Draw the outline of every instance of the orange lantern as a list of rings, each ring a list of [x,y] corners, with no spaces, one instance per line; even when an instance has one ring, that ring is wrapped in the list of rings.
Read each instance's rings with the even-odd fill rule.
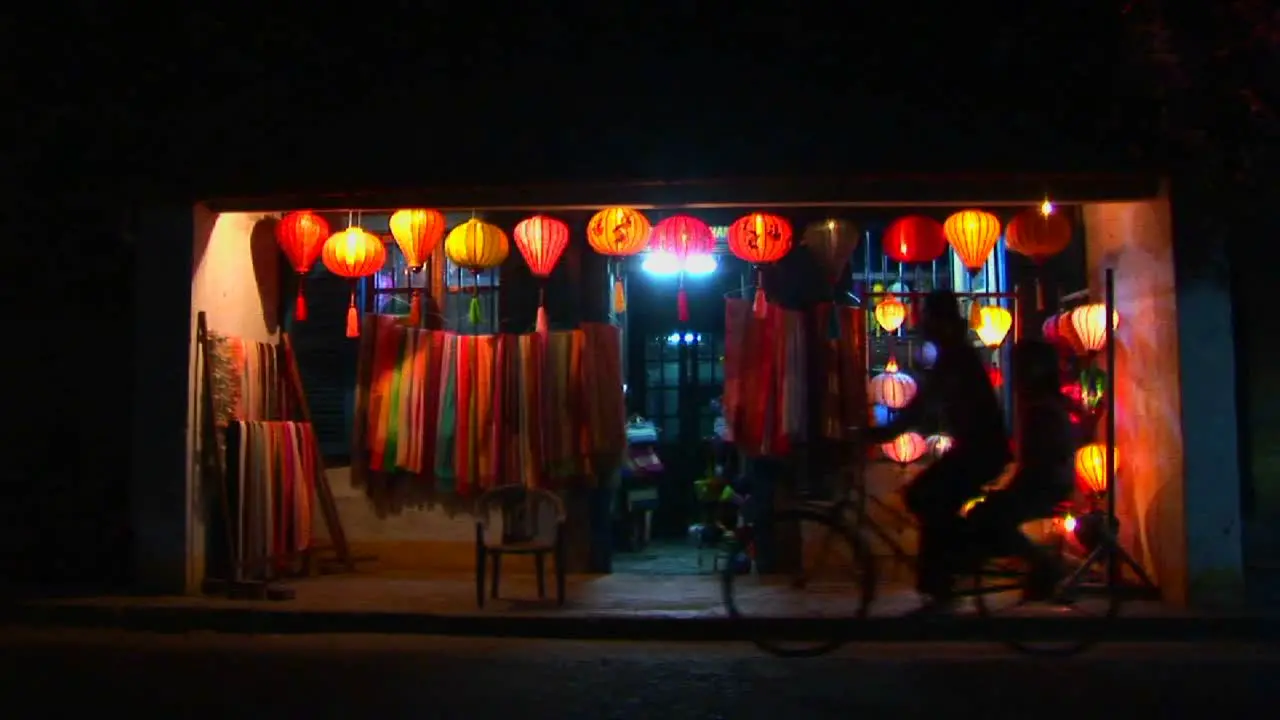
[[[761,317],[765,312],[766,299],[759,270],[760,265],[776,262],[788,253],[792,245],[792,228],[785,219],[771,214],[756,212],[740,218],[730,225],[727,235],[728,247],[735,256],[757,267],[757,284],[753,307],[756,314]]]
[[[358,227],[353,226],[332,235],[323,245],[322,258],[324,266],[335,275],[347,278],[352,282],[347,321],[346,336],[352,338],[359,336],[359,316],[355,301],[355,281],[378,272],[385,263],[387,254],[383,242],[377,237]]]
[[[445,238],[444,250],[446,255],[454,264],[471,272],[473,276],[473,294],[468,313],[470,321],[477,325],[482,319],[478,293],[478,273],[499,266],[509,256],[509,241],[505,233],[498,226],[473,218],[452,229]]]
[[[1072,322],[1072,313],[1068,311],[1058,314],[1055,318],[1058,341],[1066,347],[1078,355],[1084,352],[1083,347]]]
[[[1006,246],[1009,251],[1025,256],[1038,266],[1064,250],[1069,245],[1072,235],[1072,227],[1070,221],[1064,214],[1055,211],[1051,204],[1047,202],[1039,208],[1030,208],[1016,215],[1006,229]],[[1037,310],[1044,310],[1043,288],[1039,278],[1036,278]]]
[[[402,209],[393,213],[389,221],[390,230],[412,274],[420,273],[432,253],[444,237],[446,222],[444,215],[439,211],[431,209]],[[411,279],[410,325],[416,327],[420,324],[421,312],[421,289],[416,286]]]
[[[536,215],[518,223],[513,233],[516,246],[526,261],[533,275],[545,281],[549,276],[567,247],[569,240],[569,230],[566,224],[556,219],[541,215]],[[548,322],[545,307],[545,282],[539,289],[539,303],[537,311],[535,328],[538,333],[544,335],[548,332]]]
[[[965,267],[973,274],[983,267],[1000,237],[1001,226],[998,217],[985,211],[973,209],[966,209],[955,213],[948,217],[943,226],[946,239]]]
[[[597,212],[588,223],[587,234],[588,243],[599,254],[614,258],[612,270],[615,278],[613,304],[615,313],[625,312],[626,307],[624,290],[621,277],[619,258],[635,255],[643,251],[648,245],[651,232],[651,225],[645,216],[634,209],[623,207],[612,207]]]
[[[303,210],[286,214],[276,226],[275,231],[278,244],[298,276],[294,320],[305,321],[307,317],[307,309],[303,288],[303,279],[312,269],[316,261],[320,258],[325,242],[331,234],[330,226],[323,218],[310,211]]]
[[[915,380],[909,375],[900,372],[895,359],[891,357],[885,367],[884,372],[872,378],[871,383],[871,394],[873,401],[890,409],[897,410],[906,407],[914,398],[918,389]]]
[[[1105,444],[1096,442],[1084,446],[1078,449],[1075,455],[1075,475],[1083,491],[1103,496],[1108,490],[1107,481],[1106,462],[1107,448]],[[1113,447],[1113,475],[1119,464],[1119,452]]]
[[[1078,344],[1078,354],[1085,354],[1098,352],[1106,345],[1107,331],[1105,320],[1106,308],[1104,303],[1094,303],[1076,308],[1070,312],[1070,323]],[[1112,331],[1119,327],[1119,313],[1112,310]]]
[[[675,215],[661,220],[652,230],[652,243],[656,251],[672,255],[679,261],[681,268],[679,276],[678,303],[678,321],[686,324],[689,320],[688,296],[684,284],[684,274],[683,267],[688,258],[695,255],[708,255],[714,250],[715,240],[710,227],[699,219],[686,215]]]
[[[922,457],[927,449],[927,443],[919,434],[912,432],[907,432],[880,446],[886,457],[903,466],[909,465]]]
[[[907,216],[893,221],[886,230],[882,242],[886,256],[891,260],[901,263],[923,263],[935,261],[946,251],[947,239],[942,224],[931,218],[920,216]]]
[[[1012,326],[1012,314],[1003,307],[991,305],[978,308],[978,322],[974,329],[979,338],[987,348],[998,348],[1006,338]]]
[[[907,307],[892,294],[883,298],[876,306],[874,313],[877,322],[885,332],[894,332],[900,328],[905,320],[907,312]]]

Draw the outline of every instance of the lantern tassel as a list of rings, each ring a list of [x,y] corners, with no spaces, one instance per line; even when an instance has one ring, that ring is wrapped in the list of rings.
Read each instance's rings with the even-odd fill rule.
[[[414,289],[411,294],[409,321],[409,325],[415,328],[419,327],[421,320],[421,293],[419,289]]]
[[[1040,278],[1038,276],[1035,281],[1036,301],[1036,308],[1037,312],[1043,312],[1045,307],[1045,302],[1043,285]]]
[[[615,280],[613,287],[613,309],[615,313],[620,314],[626,312],[626,300],[624,286],[622,280],[619,278]]]
[[[545,340],[549,334],[549,326],[547,313],[545,307],[539,306],[537,310],[535,328],[536,333]]]
[[[301,279],[299,281],[295,302],[294,315],[294,320],[300,322],[307,320],[307,305],[304,293],[302,288]]]
[[[765,317],[767,313],[767,298],[763,287],[757,286],[753,303],[753,310],[756,317],[761,318]]]
[[[360,327],[359,318],[359,314],[355,304],[354,295],[353,293],[347,314],[346,337],[351,338],[359,337]]]
[[[480,302],[477,296],[473,296],[470,302],[468,317],[471,324],[478,325],[482,322],[483,318]]]

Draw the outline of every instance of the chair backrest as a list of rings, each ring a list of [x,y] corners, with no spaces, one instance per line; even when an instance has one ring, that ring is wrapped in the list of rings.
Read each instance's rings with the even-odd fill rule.
[[[477,521],[487,525],[495,509],[501,512],[501,542],[505,543],[530,541],[536,539],[552,539],[555,526],[565,521],[566,513],[563,501],[551,491],[517,485],[506,485],[491,489],[477,499],[474,512]]]

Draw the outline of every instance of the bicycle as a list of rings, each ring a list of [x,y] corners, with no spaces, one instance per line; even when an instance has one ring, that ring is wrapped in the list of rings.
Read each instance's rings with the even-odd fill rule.
[[[830,623],[817,626],[796,619],[794,611],[835,611],[828,619],[851,623],[867,618],[879,592],[878,568],[866,535],[871,535],[894,548],[890,532],[867,511],[874,505],[885,505],[867,491],[863,463],[856,463],[855,480],[849,489],[830,500],[805,499],[761,515],[762,522],[754,523],[753,532],[770,534],[775,557],[759,557],[761,543],[747,540],[738,551],[753,551],[752,572],[743,574],[731,564],[721,572],[723,601],[730,618],[753,623],[754,645],[778,657],[811,657],[830,653],[849,641],[841,632],[830,633]],[[1103,587],[1085,582],[1093,566],[1119,548],[1113,524],[1103,523],[1105,527],[1095,528],[1096,543],[1085,559],[1075,564],[1049,599],[1032,603],[1022,602],[1028,575],[1020,559],[1008,555],[988,557],[957,574],[957,596],[961,604],[970,601],[972,608],[951,613],[955,617],[972,616],[991,625],[984,634],[1028,654],[1065,656],[1080,653],[1097,641],[1085,635],[1062,642],[1038,642],[1000,636],[995,619],[1011,612],[1023,612],[1031,605],[1041,618],[1047,608],[1049,615],[1094,613],[1105,622],[1117,617],[1123,599],[1115,591],[1115,566],[1108,564],[1108,582]],[[819,562],[813,571],[805,567],[807,559],[825,560],[837,553],[836,563]],[[774,609],[757,613],[749,608],[757,602]],[[800,591],[814,592],[807,598],[794,597]],[[777,615],[778,606],[786,607],[787,615]]]

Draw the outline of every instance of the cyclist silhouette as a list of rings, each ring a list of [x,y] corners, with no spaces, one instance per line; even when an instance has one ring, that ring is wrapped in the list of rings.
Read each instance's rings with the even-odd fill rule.
[[[921,316],[921,334],[937,348],[936,362],[920,379],[917,396],[886,425],[863,430],[867,442],[884,443],[920,424],[929,414],[937,412],[953,439],[953,445],[942,457],[918,474],[905,489],[904,496],[908,509],[918,520],[917,589],[930,600],[921,610],[928,611],[945,608],[953,598],[953,554],[967,542],[965,519],[959,515],[963,504],[980,494],[982,487],[998,478],[1012,459],[1004,416],[981,357],[967,338],[968,325],[961,314],[955,294],[949,291],[936,290],[925,296]]]

